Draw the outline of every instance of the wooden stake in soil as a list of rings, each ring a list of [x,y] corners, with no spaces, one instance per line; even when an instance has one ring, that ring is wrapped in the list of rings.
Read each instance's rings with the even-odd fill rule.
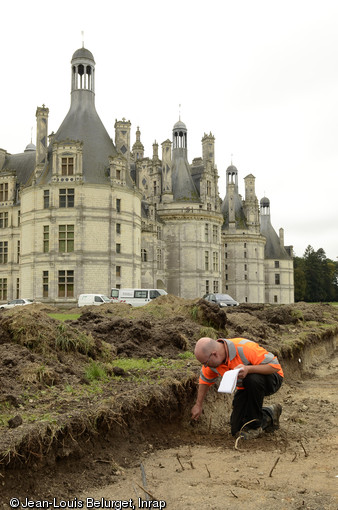
[[[278,457],[275,462],[269,474],[269,477],[272,477],[272,473],[280,459],[280,457]]]
[[[183,465],[180,460],[179,455],[177,452],[176,456],[179,463],[183,471],[185,469]]]
[[[304,451],[305,455],[305,457],[308,457],[308,455],[307,451],[306,451],[304,446],[301,440],[299,440],[300,444],[302,447]]]
[[[140,465],[142,475],[142,479],[143,485],[145,488],[144,490],[146,494],[146,500],[149,501],[149,494],[146,489],[147,489],[147,482],[146,477],[145,470],[142,463]]]
[[[141,489],[145,492],[148,497],[148,502],[149,500],[149,496],[152,500],[153,501],[157,501],[159,500],[154,497],[156,496],[154,496],[148,491],[143,487],[136,482],[136,483],[140,489]]]

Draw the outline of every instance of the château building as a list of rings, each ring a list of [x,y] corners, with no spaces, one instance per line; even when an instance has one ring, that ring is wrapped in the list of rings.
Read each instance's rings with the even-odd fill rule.
[[[255,192],[255,176],[245,176],[245,199],[239,194],[237,169],[232,165],[226,170],[227,185],[225,198],[221,201],[218,188],[218,173],[215,163],[215,137],[210,133],[202,137],[202,156],[188,161],[188,129],[181,119],[173,126],[172,137],[161,143],[160,154],[158,143],[154,142],[151,158],[145,156],[139,127],[134,142],[131,146],[131,123],[125,119],[115,122],[114,143],[101,121],[95,106],[95,62],[91,52],[83,47],[74,53],[71,62],[71,105],[62,123],[55,133],[48,131],[49,109],[44,105],[36,109],[36,145],[29,143],[22,154],[12,154],[0,148],[0,301],[21,297],[32,298],[43,302],[75,304],[80,293],[99,292],[109,295],[113,287],[139,287],[162,288],[169,293],[186,298],[196,298],[210,292],[226,292],[240,302],[259,303],[293,303],[293,270],[292,247],[285,247],[283,230],[278,237],[271,224],[269,200],[264,197],[259,204]]]

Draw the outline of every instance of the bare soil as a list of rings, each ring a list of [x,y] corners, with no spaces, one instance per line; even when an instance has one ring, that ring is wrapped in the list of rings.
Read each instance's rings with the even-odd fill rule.
[[[330,305],[298,303],[288,306],[243,305],[226,311],[201,300],[189,301],[165,295],[142,309],[132,309],[126,304],[82,308],[79,319],[62,323],[47,314],[57,312],[56,308],[34,305],[0,313],[0,509],[8,509],[11,498],[19,498],[22,505],[27,498],[33,502],[50,501],[61,507],[80,508],[92,498],[113,508],[122,508],[120,501],[130,501],[137,509],[145,499],[154,499],[152,508],[160,508],[159,500],[165,502],[166,508],[247,509],[283,508],[337,509],[337,361],[335,347],[338,334],[338,309]],[[229,431],[230,397],[211,391],[208,395],[204,413],[198,423],[190,422],[190,410],[195,399],[199,365],[192,357],[187,357],[199,336],[218,337],[244,336],[258,342],[279,356],[285,371],[285,381],[280,391],[268,401],[283,404],[280,430],[253,441],[235,441]],[[121,369],[117,362],[123,358],[144,359],[150,361],[144,369]],[[95,364],[104,370],[104,378],[90,379],[88,369]]]

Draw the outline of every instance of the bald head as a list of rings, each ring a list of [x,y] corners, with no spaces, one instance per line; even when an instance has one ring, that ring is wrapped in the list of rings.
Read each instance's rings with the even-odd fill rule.
[[[207,337],[201,337],[197,342],[195,346],[195,355],[198,361],[200,361],[203,365],[211,367],[217,367],[227,359],[228,359],[228,352],[227,347],[224,342],[219,342],[211,338]]]
[[[199,361],[203,363],[206,358],[214,351],[217,350],[218,344],[214,339],[207,337],[201,337],[197,342],[195,346],[195,355],[198,360]]]

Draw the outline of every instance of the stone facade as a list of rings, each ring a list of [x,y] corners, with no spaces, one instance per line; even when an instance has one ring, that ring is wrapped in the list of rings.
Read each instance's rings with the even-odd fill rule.
[[[82,47],[74,53],[71,65],[72,83],[70,108],[58,131],[48,136],[48,107],[38,107],[36,113],[37,145],[29,144],[23,153],[13,155],[0,148],[0,301],[18,297],[33,298],[43,302],[75,304],[80,293],[97,292],[108,294],[114,287],[141,287],[162,288],[175,295],[193,299],[209,292],[225,292],[241,302],[268,303],[289,303],[293,301],[293,274],[292,249],[283,247],[283,231],[278,238],[271,225],[268,199],[264,198],[259,207],[255,191],[255,178],[251,174],[245,178],[245,200],[238,193],[238,171],[232,164],[227,170],[227,191],[223,201],[219,198],[218,177],[214,154],[215,140],[211,133],[202,136],[202,156],[189,163],[187,157],[188,131],[181,119],[173,126],[172,139],[161,143],[161,160],[158,143],[154,141],[152,157],[145,157],[140,128],[136,129],[136,139],[131,148],[131,123],[125,119],[115,122],[115,142],[110,138],[95,109],[95,61],[90,51]]]

